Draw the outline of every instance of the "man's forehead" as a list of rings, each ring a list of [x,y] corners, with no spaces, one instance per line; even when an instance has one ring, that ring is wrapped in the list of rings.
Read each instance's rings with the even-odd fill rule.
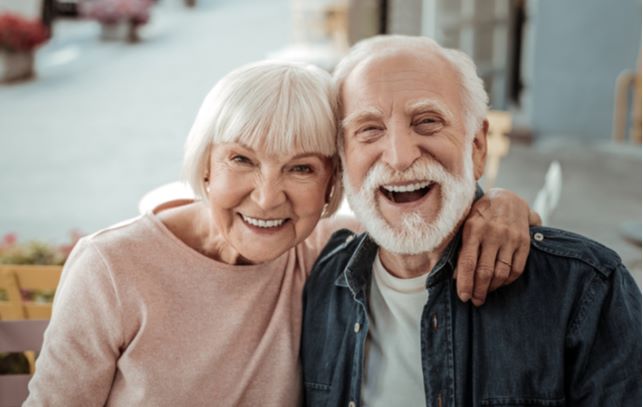
[[[401,75],[410,70],[414,70],[426,73],[451,71],[453,68],[450,63],[438,50],[429,48],[425,49],[410,49],[400,49],[383,51],[374,53],[356,65],[346,80],[353,78],[371,74],[376,76],[382,73],[393,74],[397,73]]]
[[[391,99],[401,95],[403,102],[399,107],[412,114],[413,110],[424,109],[429,109],[447,112],[455,107],[459,97],[459,85],[460,79],[452,66],[442,56],[422,55],[412,55],[408,53],[399,52],[397,53],[370,57],[358,65],[347,78],[341,92],[343,122],[352,121],[357,116],[387,114],[381,109],[388,110]],[[449,110],[448,105],[455,105]]]

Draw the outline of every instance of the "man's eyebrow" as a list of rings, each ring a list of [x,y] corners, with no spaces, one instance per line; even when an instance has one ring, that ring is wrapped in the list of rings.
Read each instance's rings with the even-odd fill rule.
[[[345,128],[353,123],[358,122],[364,121],[372,119],[380,119],[383,117],[383,113],[379,110],[373,107],[371,107],[358,111],[354,112],[350,114],[341,121],[341,127]]]
[[[421,99],[410,102],[406,105],[405,110],[407,115],[412,116],[415,114],[428,111],[432,111],[441,115],[449,122],[451,122],[453,117],[453,113],[441,102],[433,99]]]

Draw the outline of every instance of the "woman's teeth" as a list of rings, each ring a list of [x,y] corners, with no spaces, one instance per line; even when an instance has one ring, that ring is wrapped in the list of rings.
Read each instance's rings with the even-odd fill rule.
[[[254,226],[262,228],[269,228],[281,226],[287,219],[281,219],[265,220],[261,219],[253,218],[243,215],[241,215],[244,221]]]

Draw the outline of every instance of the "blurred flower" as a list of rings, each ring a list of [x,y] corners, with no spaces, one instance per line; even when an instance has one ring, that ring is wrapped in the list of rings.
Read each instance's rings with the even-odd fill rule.
[[[51,265],[63,265],[75,245],[82,236],[80,232],[73,229],[70,233],[70,242],[57,246],[38,241],[32,241],[25,243],[19,243],[16,234],[10,232],[4,236],[0,245],[0,264],[28,264]]]
[[[30,51],[45,42],[48,38],[48,30],[41,22],[29,20],[17,15],[10,13],[2,13],[0,16],[0,49],[9,52],[19,52]]]
[[[152,0],[93,0],[81,2],[81,13],[87,17],[98,21],[105,24],[115,24],[121,21],[127,21],[137,25],[144,24],[149,20],[150,10],[152,4]]]
[[[17,241],[17,235],[14,233],[8,233],[3,236],[2,242],[0,243],[0,247],[2,248],[6,248],[15,245]]]

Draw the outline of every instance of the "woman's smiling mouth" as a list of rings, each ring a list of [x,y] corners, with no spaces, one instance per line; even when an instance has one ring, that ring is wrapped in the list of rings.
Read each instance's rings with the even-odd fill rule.
[[[240,214],[241,217],[246,224],[256,227],[264,229],[272,229],[277,228],[281,226],[289,220],[288,218],[276,219],[264,219],[256,218],[244,215],[245,214]]]

